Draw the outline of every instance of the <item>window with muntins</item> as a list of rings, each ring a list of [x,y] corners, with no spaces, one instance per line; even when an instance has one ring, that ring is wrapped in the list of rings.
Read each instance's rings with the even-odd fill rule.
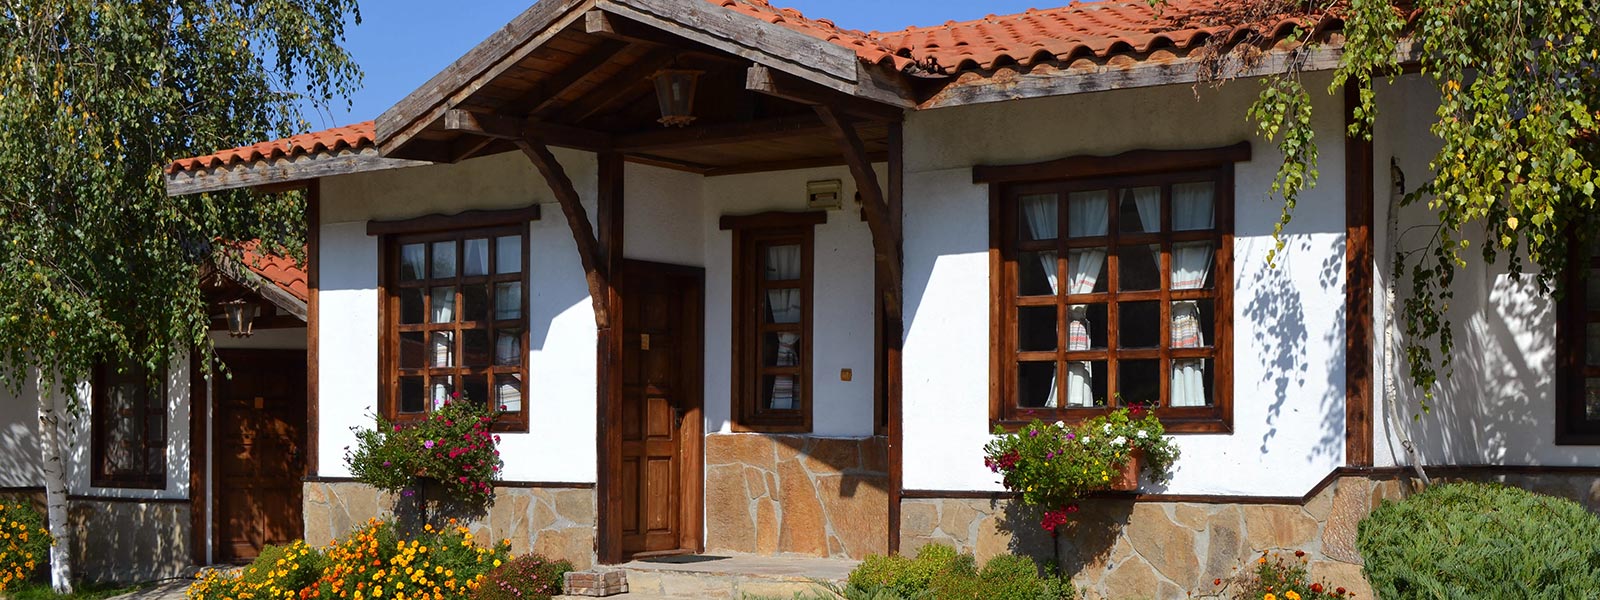
[[[1228,431],[1231,402],[1231,287],[1232,163],[1220,168],[1005,184],[998,188],[994,237],[999,245],[995,316],[997,396],[992,416],[998,424],[1016,425],[1038,417],[1047,421],[1081,419],[1121,406],[1153,406],[1172,431],[1207,432]]]
[[[164,373],[156,374],[130,363],[104,364],[97,368],[93,384],[91,413],[92,455],[91,486],[107,488],[165,489],[166,485],[167,409]]]
[[[1558,309],[1558,424],[1557,441],[1566,444],[1600,445],[1600,241],[1587,248],[1578,247],[1572,254],[1565,293]]]
[[[401,422],[418,419],[457,396],[496,407],[502,415],[495,425],[496,430],[523,431],[527,430],[528,295],[526,226],[509,226],[434,233],[386,236],[385,241],[386,270],[383,355],[384,410],[386,417]]]
[[[811,430],[811,364],[812,332],[811,317],[813,258],[813,228],[809,225],[739,229],[735,231],[736,288],[735,295],[736,428],[746,431],[783,432],[807,432]]]

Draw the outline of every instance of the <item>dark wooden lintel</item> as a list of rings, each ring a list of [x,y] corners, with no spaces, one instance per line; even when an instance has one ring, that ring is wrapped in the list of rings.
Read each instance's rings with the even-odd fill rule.
[[[900,316],[900,241],[895,234],[889,208],[881,185],[853,121],[829,105],[815,105],[814,110],[832,132],[838,143],[861,197],[862,208],[872,235],[876,267],[888,285],[883,286],[884,309],[891,318]]]
[[[1090,177],[1106,177],[1213,168],[1228,164],[1249,161],[1251,157],[1251,143],[1246,141],[1225,147],[1191,150],[1136,150],[1112,156],[1077,156],[1039,163],[994,166],[982,165],[973,167],[973,183],[1009,183]]]
[[[562,210],[574,238],[591,296],[597,327],[605,330],[610,326],[609,309],[610,288],[601,250],[591,222],[572,181],[562,166],[542,140],[531,136],[516,142],[519,149],[527,156],[549,185]]]
[[[497,114],[455,109],[445,112],[444,129],[499,140],[517,142],[534,135],[550,145],[594,152],[608,150],[613,142],[609,134],[579,128],[561,124],[532,120]]]
[[[613,146],[621,152],[705,146],[829,134],[828,128],[815,116],[806,115],[798,117],[789,117],[736,123],[651,130],[619,136]]]
[[[808,211],[794,212],[770,211],[751,215],[725,215],[719,218],[719,229],[724,230],[761,229],[799,227],[807,227],[825,224],[828,218],[827,211]]]
[[[467,211],[453,215],[428,215],[409,219],[388,221],[368,221],[366,230],[368,236],[413,234],[469,228],[479,228],[518,224],[541,219],[541,209],[537,203],[523,208],[500,210],[477,210]]]
[[[904,121],[905,110],[899,107],[864,99],[820,86],[774,70],[766,66],[757,64],[747,69],[746,86],[747,90],[807,105],[826,105],[837,111],[862,119],[887,123]]]

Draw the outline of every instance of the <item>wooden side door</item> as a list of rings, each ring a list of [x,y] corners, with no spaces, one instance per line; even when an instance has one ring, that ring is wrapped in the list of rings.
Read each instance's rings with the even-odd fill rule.
[[[214,528],[216,555],[218,562],[244,562],[256,557],[265,545],[284,545],[303,536],[302,482],[305,466],[307,442],[306,359],[304,351],[257,351],[219,350],[219,355],[233,376],[213,378],[214,410]]]
[[[611,429],[619,439],[620,470],[611,474],[611,488],[620,495],[621,546],[625,557],[698,552],[701,538],[703,471],[702,361],[703,351],[703,271],[699,269],[626,260],[618,292],[621,301],[622,363],[621,423]]]

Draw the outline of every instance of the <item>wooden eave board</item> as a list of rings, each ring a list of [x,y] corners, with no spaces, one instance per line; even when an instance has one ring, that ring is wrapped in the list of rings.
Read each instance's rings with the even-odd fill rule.
[[[163,175],[167,194],[173,196],[301,182],[332,176],[427,165],[428,162],[381,157],[375,148],[368,147],[360,150],[343,150],[332,153],[314,154],[233,164]]]

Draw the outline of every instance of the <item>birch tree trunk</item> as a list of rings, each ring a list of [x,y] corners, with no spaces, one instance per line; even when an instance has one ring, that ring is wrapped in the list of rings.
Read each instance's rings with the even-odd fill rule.
[[[1406,433],[1409,426],[1397,413],[1400,400],[1396,372],[1396,330],[1398,326],[1394,317],[1398,283],[1403,274],[1403,268],[1398,256],[1400,229],[1400,209],[1406,195],[1405,177],[1396,160],[1391,157],[1391,196],[1389,200],[1387,214],[1387,235],[1383,254],[1395,261],[1392,272],[1386,282],[1384,290],[1383,357],[1384,362],[1383,377],[1385,412],[1388,416],[1392,435],[1398,435],[1411,465],[1425,486],[1432,485],[1414,441]]]
[[[49,552],[50,575],[52,588],[59,594],[72,594],[67,497],[67,468],[63,447],[65,438],[61,430],[61,420],[62,408],[56,405],[51,389],[51,383],[47,381],[42,368],[34,367],[34,376],[38,401],[38,414],[40,425],[40,441],[47,512],[47,527],[54,541]]]

